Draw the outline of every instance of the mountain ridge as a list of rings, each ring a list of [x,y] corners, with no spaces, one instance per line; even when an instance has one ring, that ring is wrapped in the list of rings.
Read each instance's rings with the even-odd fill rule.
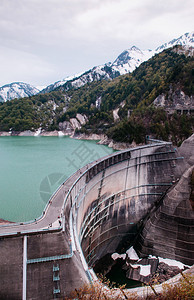
[[[186,45],[194,47],[194,31],[183,34],[179,38],[171,40],[171,41],[162,45],[158,47],[153,50],[147,49],[149,50],[142,50],[135,46],[132,47],[123,51],[113,62],[105,63],[104,65],[96,66],[89,70],[80,74],[80,75],[74,77],[69,80],[68,77],[49,86],[45,89],[40,92],[45,93],[52,91],[61,86],[64,86],[67,90],[70,88],[77,88],[82,86],[87,83],[91,82],[97,78],[97,80],[106,79],[113,79],[118,76],[133,72],[140,64],[149,59],[156,54],[157,54],[168,48],[170,48],[176,45],[180,45],[184,46]],[[110,72],[105,72],[107,68]]]
[[[32,96],[40,92],[40,90],[31,85],[27,83],[21,82],[12,82],[14,83],[3,85],[5,86],[0,87],[0,102],[4,102],[17,98],[22,98]]]
[[[142,50],[135,46],[125,50],[112,62],[106,63],[102,65],[96,66],[84,72],[71,76],[65,78],[47,86],[45,89],[39,90],[31,85],[26,83],[16,82],[9,84],[0,87],[0,102],[5,102],[12,99],[16,98],[20,98],[32,96],[39,93],[42,94],[48,93],[59,89],[62,85],[65,90],[73,89],[72,88],[76,89],[86,84],[94,81],[105,80],[111,80],[121,75],[132,72],[143,63],[155,55],[159,53],[168,48],[178,45],[186,46],[194,48],[194,31],[183,34],[178,38],[173,40],[158,47],[153,50]]]
[[[118,77],[112,80],[108,80],[94,81],[79,88],[66,91],[63,86],[54,91],[46,94],[40,94],[8,103],[0,103],[0,135],[4,133],[17,136],[20,132],[32,130],[31,134],[38,132],[42,134],[57,131],[59,130],[61,135],[74,134],[78,135],[83,134],[89,135],[94,134],[106,134],[109,138],[119,142],[129,142],[142,143],[146,135],[152,134],[155,138],[170,140],[177,144],[190,135],[194,128],[193,111],[194,113],[193,100],[194,91],[193,86],[193,66],[194,68],[193,48],[189,51],[182,46],[177,46],[163,51],[142,64],[132,72]],[[184,110],[186,114],[179,115],[177,114]]]

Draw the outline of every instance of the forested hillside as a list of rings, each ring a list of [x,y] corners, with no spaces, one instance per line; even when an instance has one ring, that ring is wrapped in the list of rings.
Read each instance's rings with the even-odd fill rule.
[[[190,135],[194,125],[194,121],[192,116],[186,115],[178,116],[175,112],[173,115],[169,115],[164,108],[157,108],[151,104],[157,96],[163,93],[168,93],[169,89],[178,87],[182,90],[189,96],[194,94],[193,80],[194,70],[194,62],[192,57],[178,54],[180,47],[175,47],[173,51],[172,49],[166,50],[145,62],[131,74],[123,75],[109,82],[93,83],[70,93],[72,96],[68,111],[57,121],[63,121],[75,116],[77,112],[86,114],[89,119],[88,123],[82,128],[81,132],[91,132],[100,133],[105,132],[111,138],[117,141],[127,142],[131,143],[134,139],[138,143],[143,142],[146,134],[151,134],[157,138],[161,138],[166,140],[170,139],[177,143]],[[115,124],[114,123],[112,111],[119,107],[118,114],[121,120]],[[98,98],[101,102],[100,109],[96,107],[95,103]],[[130,110],[133,113],[128,117]]]
[[[133,73],[121,76],[111,80],[104,80],[86,85],[78,89],[74,89],[67,91],[64,90],[63,86],[59,87],[53,92],[45,94],[41,94],[27,98],[12,101],[5,103],[0,103],[0,131],[9,131],[11,128],[13,131],[34,130],[40,127],[46,130],[52,130],[57,129],[60,122],[68,121],[78,113],[87,115],[88,121],[81,129],[80,132],[91,133],[103,133],[117,141],[131,142],[134,140],[138,143],[143,142],[146,134],[150,134],[158,138],[174,140],[173,142],[178,143],[189,136],[192,132],[194,124],[193,116],[187,115],[168,114],[164,108],[158,108],[153,105],[153,101],[161,94],[167,95],[169,91],[178,88],[183,91],[186,95],[191,96],[194,94],[193,87],[194,63],[192,56],[184,55],[181,46],[176,46],[175,48],[166,50],[140,65]],[[113,110],[117,109],[119,119],[115,120],[113,117]]]

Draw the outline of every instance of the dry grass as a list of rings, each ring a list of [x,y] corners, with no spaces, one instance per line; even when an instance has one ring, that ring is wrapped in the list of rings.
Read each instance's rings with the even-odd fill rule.
[[[141,299],[152,300],[194,300],[194,275],[184,275],[179,282],[179,283],[172,286],[169,284],[163,284],[163,289],[162,293],[158,294],[148,295],[143,298],[139,297],[135,294],[126,295],[124,289],[124,285],[116,289],[111,287],[110,286],[110,282],[106,281],[105,283],[101,281],[92,285],[86,285],[79,289],[72,292],[71,297],[64,299],[70,299],[93,300],[109,300],[116,299],[114,300],[125,299],[136,300]],[[106,286],[109,285],[109,288]]]
[[[175,286],[169,286],[171,285],[164,284],[163,290],[162,297],[157,299],[161,299],[168,300],[166,299],[172,300],[176,299],[177,300],[194,300],[194,276],[192,275],[184,275],[183,279],[182,277],[178,284],[173,285]]]

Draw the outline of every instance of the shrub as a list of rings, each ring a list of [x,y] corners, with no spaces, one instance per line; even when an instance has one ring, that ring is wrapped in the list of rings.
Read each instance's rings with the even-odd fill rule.
[[[110,288],[114,286],[109,284],[111,282],[100,280],[99,283],[95,283],[94,285],[86,285],[79,289],[72,292],[71,297],[65,299],[70,299],[95,300],[99,299],[105,300],[116,299],[114,300],[125,299],[136,300],[140,299],[136,294],[134,293],[129,293],[130,290],[126,291],[123,285],[117,289],[119,293],[116,293],[114,288]],[[183,276],[178,283],[173,285],[167,284],[163,284],[163,289],[162,293],[158,294],[157,293],[150,295],[145,295],[145,297],[141,299],[151,300],[190,300],[194,299],[194,275],[183,275]],[[110,287],[109,289],[105,287],[105,285]],[[105,284],[103,286],[102,282]],[[119,296],[122,295],[122,299],[121,296]]]

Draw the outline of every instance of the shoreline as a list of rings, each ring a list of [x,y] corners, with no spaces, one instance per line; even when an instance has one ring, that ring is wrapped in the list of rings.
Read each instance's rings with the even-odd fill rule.
[[[76,134],[74,133],[68,134],[63,131],[44,131],[34,132],[30,131],[16,132],[4,132],[0,131],[0,137],[4,137],[17,136],[22,137],[20,136],[29,137],[39,137],[43,136],[50,137],[56,136],[54,137],[63,137],[67,136],[73,139],[86,140],[92,140],[96,141],[98,145],[104,145],[115,150],[123,150],[127,148],[131,148],[137,146],[134,144],[135,145],[131,145],[124,143],[117,143],[110,139],[105,135],[103,134]],[[11,224],[15,223],[15,222],[7,220],[0,218],[0,226],[5,225]]]
[[[0,218],[0,225],[12,224],[16,222],[14,222],[6,220]]]
[[[0,132],[0,137],[17,136],[36,137],[43,136],[47,137],[51,137],[55,136],[56,137],[60,137],[69,136],[70,138],[84,140],[93,140],[98,141],[97,144],[101,145],[105,145],[115,150],[124,150],[130,148],[134,148],[134,147],[142,145],[142,144],[137,145],[137,144],[133,142],[132,144],[121,142],[116,142],[111,139],[110,139],[104,134],[93,134],[95,133],[87,134],[78,134],[74,132],[68,133],[64,131],[56,131],[58,130],[52,131],[41,131],[39,130],[35,132],[28,130],[27,131],[17,132]]]

